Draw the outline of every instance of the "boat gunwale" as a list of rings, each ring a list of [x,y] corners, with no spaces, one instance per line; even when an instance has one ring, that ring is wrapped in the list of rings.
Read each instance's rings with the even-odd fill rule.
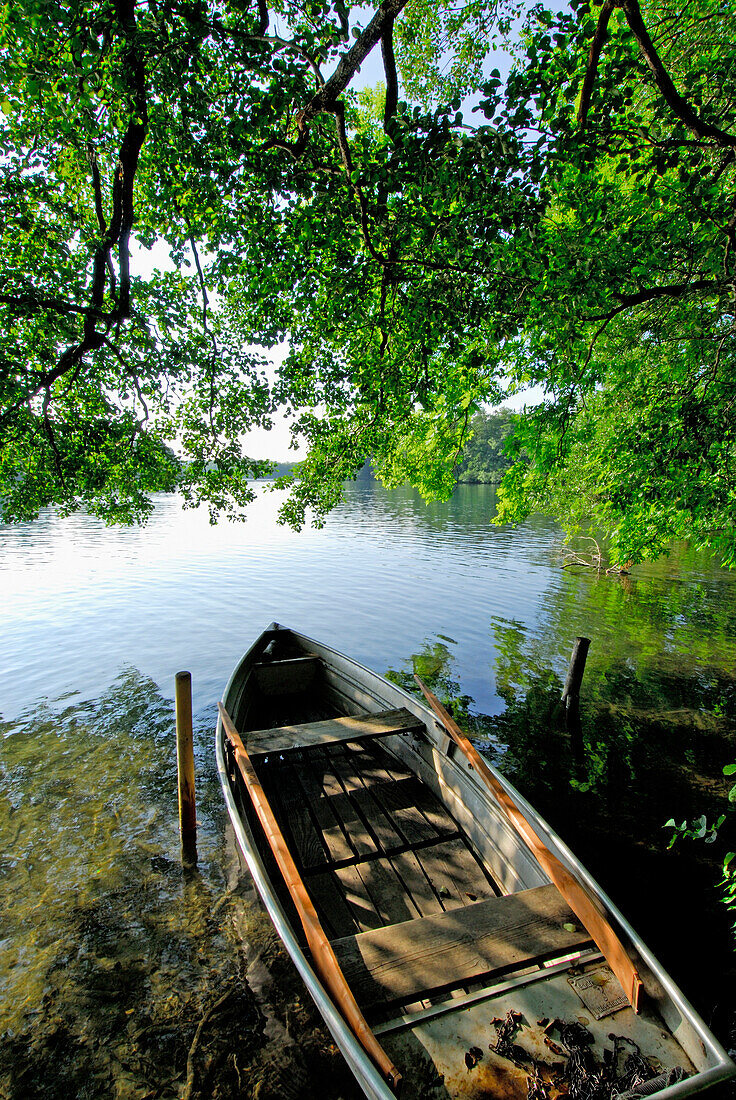
[[[370,1100],[392,1100],[394,1095],[347,1025],[313,969],[272,886],[251,831],[239,814],[231,789],[224,758],[224,730],[218,716],[216,739],[217,765],[230,819],[242,852],[267,911],[334,1039]],[[693,1094],[736,1075],[736,1065],[622,913],[565,843],[518,790],[486,759],[495,776],[547,845],[607,909],[684,1021],[692,1027],[702,1045],[705,1058],[714,1062],[689,1077],[657,1092],[656,1096],[665,1100],[675,1100]],[[368,679],[385,683],[425,725],[430,739],[437,746],[440,737],[448,735],[429,707],[398,685],[388,681],[356,660],[325,644],[289,628],[272,623],[251,645],[236,666],[221,697],[226,707],[229,694],[239,683],[250,666],[265,634],[278,629],[290,635],[304,648],[328,661],[333,656]],[[445,754],[449,764],[455,764],[458,775],[475,787],[491,805],[492,799],[473,771],[469,772]],[[356,685],[367,691],[364,679],[358,678]],[[381,697],[368,690],[378,702]]]

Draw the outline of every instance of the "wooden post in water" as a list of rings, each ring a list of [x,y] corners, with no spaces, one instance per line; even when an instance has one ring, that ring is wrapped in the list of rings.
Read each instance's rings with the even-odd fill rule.
[[[565,704],[565,727],[574,734],[579,734],[580,721],[579,712],[580,690],[590,643],[590,639],[583,637],[578,637],[575,641],[560,702]]]
[[[179,818],[180,824],[182,863],[186,867],[191,867],[197,864],[196,831],[196,811],[193,742],[191,673],[185,671],[176,673],[175,684],[178,785]]]

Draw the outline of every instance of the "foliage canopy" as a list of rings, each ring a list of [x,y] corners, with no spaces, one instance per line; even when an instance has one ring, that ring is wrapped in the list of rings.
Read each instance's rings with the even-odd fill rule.
[[[473,0],[461,8],[417,0],[384,0],[375,11],[340,0],[121,0],[19,0],[4,7],[0,44],[0,175],[0,496],[4,519],[28,519],[49,502],[68,510],[85,506],[115,522],[144,519],[151,491],[180,484],[187,501],[236,514],[251,498],[250,479],[265,467],[243,453],[242,435],[285,412],[310,448],[283,514],[294,525],[325,514],[369,455],[387,485],[409,480],[427,495],[448,493],[477,409],[511,391],[541,385],[545,398],[514,425],[515,463],[502,483],[501,519],[516,520],[541,507],[574,526],[591,518],[609,532],[619,561],[660,554],[672,536],[686,536],[736,559],[736,385],[733,344],[736,237],[736,10],[718,0],[607,0],[596,10],[576,0],[565,10]],[[371,93],[354,89],[359,68],[372,49],[383,53],[384,86]],[[492,44],[513,32],[516,43],[509,79],[490,69]],[[164,241],[174,265],[150,275],[141,252]],[[290,350],[274,381],[266,372],[266,353],[285,340]]]

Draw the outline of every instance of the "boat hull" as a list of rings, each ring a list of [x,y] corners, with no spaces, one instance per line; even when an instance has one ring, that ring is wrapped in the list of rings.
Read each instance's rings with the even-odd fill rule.
[[[646,1049],[652,1065],[663,1069],[662,1087],[657,1095],[668,1100],[693,1093],[736,1074],[733,1063],[613,903],[544,820],[499,773],[493,775],[529,821],[540,840],[596,900],[639,968],[647,995],[645,1009],[639,1015],[614,1000],[621,993],[594,944],[572,943],[565,955],[564,935],[549,959],[537,954],[532,965],[514,967],[511,954],[484,984],[481,974],[498,952],[499,934],[477,933],[471,947],[481,958],[469,980],[461,990],[443,990],[441,977],[416,1000],[398,1003],[411,966],[430,982],[432,955],[423,960],[404,947],[395,975],[379,964],[360,985],[371,950],[380,951],[389,934],[392,946],[421,929],[421,941],[435,932],[447,941],[447,925],[458,910],[412,922],[335,938],[335,948],[348,970],[359,946],[356,987],[370,1008],[381,1008],[373,1031],[413,1081],[404,1091],[414,1097],[526,1096],[531,1073],[542,1073],[547,1096],[557,1096],[566,1049],[554,1029],[554,1019],[583,1018],[600,1051],[612,1031]],[[513,907],[521,898],[548,899],[549,879],[475,769],[471,769],[431,710],[398,687],[328,646],[273,624],[245,654],[224,690],[223,703],[250,750],[268,765],[291,758],[291,737],[298,739],[300,701],[320,695],[340,714],[370,716],[401,712],[415,719],[415,727],[380,737],[381,749],[422,783],[448,812],[483,865],[491,869],[499,901],[466,909],[464,920]],[[280,884],[269,873],[258,828],[244,811],[220,720],[216,740],[218,768],[238,847],[272,920],[326,1024],[366,1096],[386,1100],[394,1094],[345,1021],[314,968]],[[514,1031],[515,1059],[504,1050],[501,1031],[490,1022],[520,1011],[527,1023]],[[595,1020],[596,1001],[584,1002],[573,982],[600,991],[607,1014]],[[375,975],[383,990],[394,981],[393,1006],[370,1001]],[[285,707],[291,723],[267,724],[269,699]],[[687,1077],[668,1083],[667,1073],[682,1065]],[[274,646],[291,655],[289,660],[270,660]],[[454,960],[463,946],[452,945]],[[318,682],[309,681],[317,666]],[[311,721],[310,737],[319,724]]]

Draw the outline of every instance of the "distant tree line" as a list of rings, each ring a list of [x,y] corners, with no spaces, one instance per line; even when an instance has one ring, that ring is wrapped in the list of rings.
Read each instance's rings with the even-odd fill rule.
[[[461,483],[488,484],[499,484],[504,474],[511,466],[512,460],[507,453],[505,445],[513,430],[514,415],[510,410],[503,408],[493,413],[482,411],[475,413],[471,421],[472,437],[463,449],[462,459],[456,471],[456,480]]]
[[[273,469],[262,476],[267,479],[273,479],[287,476],[292,473],[298,463],[295,461],[272,462]]]
[[[504,474],[512,464],[512,458],[507,454],[505,444],[512,434],[515,415],[508,409],[502,408],[494,412],[479,410],[471,417],[468,441],[464,444],[459,461],[455,468],[455,481],[460,483],[499,485]],[[368,460],[353,480],[360,482],[377,480],[373,464]],[[281,463],[278,473],[290,473],[295,464]]]

